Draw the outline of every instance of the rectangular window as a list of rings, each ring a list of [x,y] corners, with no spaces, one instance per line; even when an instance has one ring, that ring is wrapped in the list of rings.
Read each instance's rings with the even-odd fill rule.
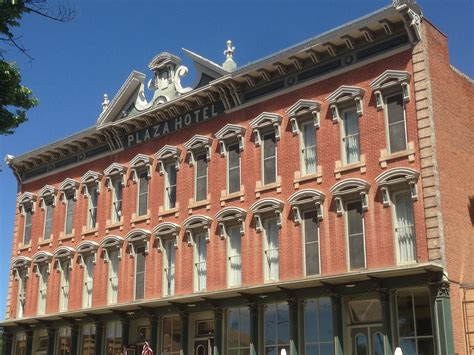
[[[108,322],[106,326],[105,347],[105,355],[111,355],[122,354],[123,349],[122,348],[122,326],[120,322]]]
[[[332,305],[329,297],[321,297],[323,298],[305,300],[304,305],[304,311],[303,315],[304,319],[304,338],[305,354],[321,354],[330,355],[334,354],[333,333]]]
[[[387,113],[387,117],[389,137],[389,143],[390,153],[394,153],[400,151],[406,150],[407,148],[406,126],[405,119],[405,110],[403,96],[401,93],[394,95],[386,97]]]
[[[114,179],[112,182],[112,206],[111,217],[112,223],[116,223],[120,222],[122,214],[122,183],[121,179]]]
[[[37,265],[38,269],[39,282],[38,289],[38,296],[37,315],[41,315],[45,314],[46,308],[47,287],[48,281],[48,266],[47,264]]]
[[[24,226],[23,241],[23,245],[29,245],[31,241],[32,220],[32,211],[30,210],[26,210],[24,217]]]
[[[135,300],[139,300],[144,298],[145,288],[145,265],[146,267],[145,247],[141,246],[136,248],[135,263]]]
[[[413,207],[413,203],[411,195],[409,191],[405,191],[401,192],[393,193],[393,203],[395,215],[395,232],[398,249],[398,259],[400,263],[412,262],[416,261],[416,240]]]
[[[72,194],[66,196],[66,205],[65,226],[65,234],[67,235],[71,235],[73,231],[73,222],[74,208],[75,202]]]
[[[92,307],[92,301],[93,283],[94,255],[89,255],[84,257],[84,262],[83,285],[83,295],[82,304],[83,308],[88,308]]]
[[[26,296],[27,276],[27,272],[26,270],[21,270],[19,276],[18,285],[18,289],[17,310],[17,318],[21,318],[24,316],[26,300]]]
[[[162,340],[161,355],[179,355],[181,350],[181,324],[179,316],[169,316],[163,318],[162,336]]]
[[[354,201],[346,204],[346,223],[348,242],[350,270],[357,269],[365,267],[365,250],[364,233],[363,218],[362,201]]]
[[[69,327],[60,327],[58,331],[57,352],[58,355],[69,355],[71,352],[71,331]]]
[[[343,116],[343,133],[342,140],[344,157],[344,163],[347,164],[355,163],[360,161],[360,148],[359,125],[359,117],[355,109],[344,111]]]
[[[206,289],[207,267],[206,263],[207,255],[207,242],[206,237],[204,233],[200,233],[195,236],[195,253],[194,257],[195,263],[195,291],[203,291]]]
[[[397,303],[398,331],[401,348],[404,354],[434,354],[434,345],[433,328],[431,316],[431,305],[429,291],[426,289],[419,289],[415,290],[397,291]]]
[[[264,237],[264,255],[265,259],[264,261],[265,281],[278,281],[279,277],[279,230],[276,218],[269,218],[264,220],[263,227]]]
[[[51,238],[52,226],[53,210],[53,206],[50,202],[49,204],[46,204],[45,211],[44,229],[43,234],[43,240],[48,240]]]
[[[176,167],[175,163],[171,163],[166,165],[164,170],[165,172],[165,191],[164,206],[165,210],[172,209],[176,207],[177,189],[177,180]]]
[[[96,186],[90,186],[86,189],[88,189],[88,208],[87,223],[87,228],[92,229],[96,228],[97,220],[97,208],[98,190]]]
[[[174,240],[169,239],[164,241],[164,284],[164,294],[167,296],[173,295],[175,288],[175,253],[176,249],[174,245]]]
[[[306,275],[316,275],[320,273],[319,246],[319,221],[316,210],[308,211],[303,213],[304,241],[305,263],[305,269]]]
[[[195,182],[195,186],[196,192],[195,190],[196,201],[202,201],[207,199],[207,186],[208,170],[208,166],[207,155],[205,153],[197,155],[196,160],[196,165],[195,174],[196,178]]]
[[[230,308],[227,312],[227,354],[231,355],[250,354],[250,313],[248,307],[242,307],[238,308]]]
[[[229,226],[228,229],[228,283],[229,287],[232,287],[241,285],[242,266],[241,263],[241,240],[240,227],[237,225],[233,226]]]
[[[26,337],[26,333],[24,332],[17,332],[15,336],[15,349],[14,354],[19,355],[26,355],[26,348],[27,344]]]
[[[137,215],[140,216],[146,215],[148,212],[148,182],[149,184],[147,172],[140,172],[139,177],[138,196],[138,200]]]
[[[227,150],[227,193],[230,194],[240,191],[240,152],[239,143],[228,145]]]
[[[285,349],[288,355],[290,351],[289,342],[289,310],[287,302],[283,302],[279,303],[268,304],[264,306],[264,354],[266,355],[281,354],[282,350]]]
[[[308,121],[301,124],[301,141],[300,139],[301,149],[302,175],[306,175],[315,174],[317,167],[316,137],[316,130],[313,121]]]
[[[83,355],[95,355],[95,339],[96,333],[95,326],[92,324],[86,324],[82,326],[81,342],[82,354]]]
[[[263,184],[265,185],[277,182],[276,181],[277,171],[277,149],[275,133],[273,131],[263,135],[262,157],[263,163],[262,161],[263,179]]]
[[[69,275],[70,262],[69,260],[67,261],[60,261],[60,285],[59,306],[59,310],[60,312],[67,311],[68,307],[69,287]]]
[[[107,250],[109,260],[108,265],[108,289],[107,293],[108,297],[108,304],[116,304],[118,300],[118,278],[119,256],[119,250]]]

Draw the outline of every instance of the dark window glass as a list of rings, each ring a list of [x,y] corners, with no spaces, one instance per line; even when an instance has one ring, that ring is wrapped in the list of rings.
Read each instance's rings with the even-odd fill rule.
[[[359,118],[356,110],[349,110],[344,113],[343,123],[344,135],[343,140],[345,155],[345,162],[348,164],[354,163],[360,161],[360,154],[359,131]]]
[[[167,209],[171,209],[176,207],[176,179],[177,177],[176,172],[176,168],[175,164],[168,164],[166,167],[166,180],[165,195],[166,193],[165,200],[165,208]]]
[[[305,257],[306,275],[310,275],[319,274],[319,246],[318,219],[317,214],[315,210],[304,213],[304,227],[305,249]]]
[[[390,147],[390,152],[392,153],[404,150],[406,149],[406,141],[405,122],[404,107],[403,96],[399,94],[387,98],[387,106],[388,124]]]
[[[308,354],[332,355],[334,346],[333,343],[333,330],[332,309],[331,300],[327,296],[322,298],[307,300],[304,304],[304,342],[307,355]]]
[[[112,221],[115,222],[119,222],[121,218],[122,210],[122,183],[121,179],[115,179],[113,182],[112,212]]]
[[[109,322],[106,327],[105,352],[106,355],[116,355],[122,353],[122,326],[120,322]]]
[[[276,182],[276,140],[275,133],[271,132],[263,135],[263,184],[270,184]]]
[[[32,214],[31,210],[27,210],[25,214],[25,219],[24,223],[25,223],[23,239],[23,243],[24,245],[28,245],[30,243],[31,239],[32,218]]]
[[[232,193],[240,191],[240,150],[238,144],[233,144],[228,147],[228,193]]]
[[[196,157],[196,201],[202,201],[207,199],[207,179],[208,169],[207,154],[201,154]]]
[[[97,217],[97,204],[98,194],[97,187],[89,187],[88,190],[89,194],[89,198],[88,219],[88,227],[90,228],[94,228],[96,227]]]
[[[180,348],[181,340],[181,335],[180,316],[164,317],[163,320],[162,341],[161,355],[179,355],[181,347]]]
[[[148,177],[147,172],[142,172],[139,176],[139,187],[138,208],[138,215],[140,216],[145,215],[147,214],[148,204]]]
[[[52,226],[53,211],[53,207],[52,204],[47,204],[46,206],[45,215],[45,219],[44,232],[43,239],[45,240],[49,240],[51,236]]]
[[[145,247],[137,247],[136,250],[135,260],[136,264],[135,279],[135,300],[144,299],[145,274]]]
[[[265,306],[264,317],[264,342],[265,354],[280,354],[284,348],[289,354],[289,311],[287,303],[277,303],[275,304],[269,304]]]
[[[65,233],[67,235],[68,235],[72,234],[73,224],[74,207],[75,203],[74,199],[72,196],[68,196],[67,198],[66,213]]]
[[[360,200],[355,202],[347,203],[346,209],[347,219],[347,226],[349,245],[350,268],[352,269],[361,268],[365,267],[365,253],[364,246],[363,223],[363,217],[362,204]]]

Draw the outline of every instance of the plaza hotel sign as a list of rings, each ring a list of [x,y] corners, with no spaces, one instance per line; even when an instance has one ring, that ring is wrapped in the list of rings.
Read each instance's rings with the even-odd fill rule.
[[[221,101],[208,105],[169,120],[134,132],[126,135],[123,138],[123,145],[125,149],[145,142],[177,131],[197,123],[203,122],[224,113],[224,107]]]

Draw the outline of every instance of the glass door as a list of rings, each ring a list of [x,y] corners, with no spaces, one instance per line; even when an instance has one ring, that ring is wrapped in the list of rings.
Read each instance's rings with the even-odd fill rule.
[[[385,342],[384,338],[383,329],[381,326],[359,326],[357,327],[353,327],[351,331],[351,335],[352,355],[385,355]]]

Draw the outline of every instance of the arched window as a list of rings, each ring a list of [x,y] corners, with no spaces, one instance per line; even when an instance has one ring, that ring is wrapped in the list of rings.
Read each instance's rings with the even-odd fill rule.
[[[163,206],[160,206],[160,212],[172,210],[178,208],[176,193],[177,193],[177,171],[179,171],[180,165],[180,156],[181,152],[180,149],[175,146],[165,145],[154,155],[158,163],[158,173],[164,177],[164,197]]]
[[[194,201],[192,201],[191,206],[196,203],[209,200],[208,191],[208,163],[211,158],[211,152],[212,140],[210,137],[199,135],[195,135],[183,145],[187,152],[187,157],[189,165],[194,167]]]
[[[33,270],[38,278],[38,287],[37,314],[41,315],[45,314],[46,310],[46,306],[48,285],[48,280],[51,266],[51,262],[53,255],[48,252],[40,251],[32,257],[33,266]]]
[[[81,177],[81,182],[82,188],[84,195],[87,199],[87,214],[86,225],[83,229],[83,233],[90,230],[94,230],[98,227],[97,220],[98,196],[100,192],[100,181],[102,174],[90,170]]]
[[[245,233],[244,224],[245,226],[246,211],[237,207],[225,207],[216,214],[215,218],[218,222],[220,238],[227,238],[227,264],[226,262],[227,270],[228,287],[233,287],[241,285],[242,275],[241,236]]]
[[[151,172],[152,158],[146,155],[142,154],[138,154],[129,162],[129,166],[131,170],[131,178],[133,182],[137,184],[136,212],[132,215],[132,219],[142,216],[150,215],[150,212],[148,208],[149,180],[151,179]]]
[[[75,204],[77,200],[77,191],[80,185],[78,181],[68,178],[66,178],[60,185],[59,189],[60,191],[60,198],[65,206],[64,231],[60,233],[60,239],[66,237],[71,237],[74,235],[75,231],[73,227],[74,219],[74,214]]]
[[[57,271],[60,275],[59,300],[59,312],[68,311],[69,288],[70,272],[72,269],[73,263],[72,261],[76,250],[70,247],[65,246],[57,249],[53,254],[55,262],[55,266]]]
[[[158,249],[163,252],[163,295],[168,296],[173,295],[175,291],[175,270],[176,250],[178,247],[178,239],[180,228],[180,226],[171,222],[164,222],[157,225],[153,231]]]
[[[194,271],[194,289],[196,292],[205,291],[207,286],[207,244],[210,240],[210,229],[212,221],[210,217],[202,215],[189,216],[183,223],[183,225],[188,241],[188,245],[194,245],[193,255]]]
[[[379,175],[376,179],[381,191],[383,203],[385,207],[392,206],[392,210],[394,229],[394,236],[397,247],[397,259],[399,263],[416,262],[417,258],[416,251],[416,233],[413,207],[413,203],[418,197],[416,184],[419,176],[418,172],[412,169],[406,168],[395,168],[387,171]]]
[[[36,195],[29,192],[25,192],[20,196],[18,197],[17,201],[19,210],[23,217],[23,234],[22,245],[27,246],[31,244],[32,222],[32,217],[34,213],[35,209],[35,204],[37,199]]]
[[[264,280],[267,282],[279,281],[279,229],[282,224],[282,211],[285,203],[277,199],[267,198],[255,202],[250,208],[253,214],[257,232],[262,232],[263,236],[263,246],[264,252],[263,256],[264,272]]]
[[[56,205],[56,196],[57,190],[54,186],[46,185],[40,190],[39,195],[40,201],[39,203],[41,208],[44,212],[44,217],[43,232],[42,241],[52,240],[52,229],[53,213],[53,209]]]
[[[116,304],[118,300],[119,262],[122,256],[122,247],[124,242],[124,238],[117,236],[113,235],[109,235],[104,238],[100,243],[100,247],[103,253],[104,262],[106,262],[108,270],[107,271],[108,275],[107,282],[107,304]]]
[[[305,275],[316,275],[320,273],[320,240],[319,225],[320,221],[323,217],[323,205],[325,194],[313,189],[305,189],[296,192],[289,197],[288,201],[292,207],[294,220],[295,224],[301,224],[301,234],[303,242],[304,266]]]
[[[17,281],[17,295],[16,318],[23,318],[25,312],[26,300],[26,296],[27,282],[29,274],[29,268],[32,261],[29,257],[20,256],[13,259],[11,268],[15,281]]]
[[[99,246],[98,243],[91,241],[82,241],[77,247],[76,251],[77,251],[80,267],[83,268],[82,300],[82,308],[88,308],[92,307],[92,297],[94,282],[94,266],[96,263],[96,258],[97,250]]]
[[[134,299],[137,300],[143,299],[145,296],[146,270],[146,256],[149,252],[149,240],[151,233],[150,231],[142,229],[134,229],[127,234],[125,238],[127,242],[129,249],[130,253],[134,258],[135,263],[134,268],[135,281],[134,288]]]
[[[364,211],[368,209],[368,198],[367,196],[370,185],[362,179],[346,179],[337,183],[330,188],[330,191],[334,196],[336,207],[336,211],[339,216],[344,215],[345,219],[347,247],[348,249],[348,262],[350,270],[365,268],[366,264],[365,238],[364,219]]]
[[[114,162],[108,167],[104,170],[104,174],[106,177],[106,185],[111,193],[111,202],[110,223],[107,224],[114,224],[123,221],[122,210],[122,191],[125,184],[125,176],[127,172],[127,167],[123,165]]]

